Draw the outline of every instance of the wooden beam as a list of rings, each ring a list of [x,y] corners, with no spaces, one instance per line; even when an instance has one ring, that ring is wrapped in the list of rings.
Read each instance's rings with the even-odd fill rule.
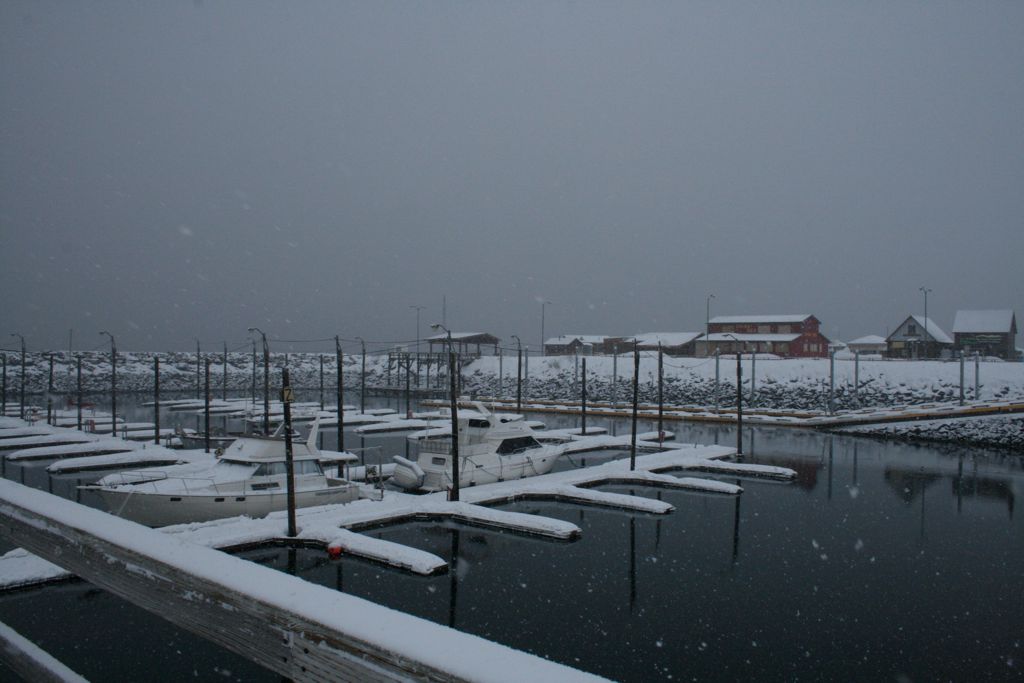
[[[603,680],[589,674],[342,593],[217,551],[193,544],[73,502],[5,480],[0,480],[0,536],[62,567],[93,584],[295,681],[388,681],[411,680],[446,681],[476,680],[583,681]]]

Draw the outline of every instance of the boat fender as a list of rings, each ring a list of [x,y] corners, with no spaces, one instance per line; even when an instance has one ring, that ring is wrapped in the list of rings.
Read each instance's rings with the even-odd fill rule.
[[[338,559],[343,555],[343,550],[341,546],[328,545],[327,549],[328,555],[331,559]]]

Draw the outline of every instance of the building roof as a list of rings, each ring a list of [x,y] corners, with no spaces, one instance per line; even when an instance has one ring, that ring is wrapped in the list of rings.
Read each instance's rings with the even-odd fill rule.
[[[729,333],[713,333],[709,335],[701,335],[699,341],[722,342],[730,342],[734,341],[747,342],[791,342],[801,337],[801,335],[793,333],[789,334],[751,334]]]
[[[656,346],[660,343],[662,346],[669,347],[684,346],[703,334],[698,332],[653,332],[651,333],[644,333],[636,336],[637,344],[641,346]]]
[[[454,341],[461,341],[471,343],[496,343],[500,339],[488,333],[470,332],[451,332],[451,339]],[[448,336],[447,332],[426,338],[426,341],[445,341]]]
[[[879,345],[884,346],[888,343],[885,338],[877,335],[868,335],[863,337],[847,342],[847,346],[860,345]]]
[[[811,314],[792,314],[790,315],[773,315],[719,316],[710,319],[710,323],[740,324],[744,323],[757,324],[781,323],[786,324],[802,322],[811,317]]]
[[[604,335],[561,335],[559,336],[550,338],[545,341],[545,346],[554,345],[565,346],[577,341],[583,344],[603,344],[606,338]]]
[[[953,340],[936,324],[929,318],[926,325],[924,316],[914,315],[910,315],[904,322],[912,319],[920,327],[927,330],[928,334],[934,342],[945,344],[953,344]],[[895,332],[888,337],[891,338],[897,333]],[[903,322],[897,329],[897,331],[903,326]]]
[[[953,327],[953,333],[1007,333],[1012,330],[1014,321],[1014,313],[1012,310],[957,310]]]

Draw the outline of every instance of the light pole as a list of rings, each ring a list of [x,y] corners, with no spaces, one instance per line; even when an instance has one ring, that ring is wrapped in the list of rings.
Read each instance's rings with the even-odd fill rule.
[[[521,411],[521,399],[522,369],[522,347],[520,338],[516,335],[512,335],[512,338],[516,340],[517,344],[517,370],[516,401],[517,411]]]
[[[263,421],[264,435],[270,435],[269,392],[269,348],[266,335],[259,327],[249,327],[247,331],[251,333],[255,332],[261,334],[264,366],[264,416]]]
[[[424,306],[416,305],[410,305],[409,307],[416,310],[416,342],[415,346],[417,374],[416,385],[418,388],[420,381],[420,312],[426,308]]]
[[[111,362],[112,366],[111,377],[112,398],[111,419],[111,436],[116,438],[116,348],[115,339],[113,335],[105,331],[101,331],[100,336],[105,335],[109,337],[111,342]]]
[[[924,357],[928,358],[928,327],[929,323],[928,316],[928,308],[927,304],[928,300],[928,294],[933,290],[922,286],[918,289],[924,294],[924,329],[922,333],[922,339],[924,343]]]
[[[451,415],[452,449],[452,487],[448,498],[452,501],[459,501],[459,480],[460,476],[459,459],[459,434],[458,429],[457,400],[455,374],[456,359],[452,344],[451,332],[444,325],[436,323],[430,326],[434,331],[441,329],[446,333],[449,356],[450,411]]]
[[[200,340],[196,336],[195,340],[196,344],[196,399],[200,399],[201,373],[201,357]]]
[[[541,329],[541,354],[542,356],[546,355],[545,342],[546,344],[545,329],[545,310],[547,305],[552,305],[552,302],[547,300],[542,300],[541,305],[542,310]]]
[[[20,419],[24,419],[25,415],[25,388],[26,372],[25,368],[26,358],[26,346],[24,336],[18,333],[12,333],[12,336],[20,338],[20,349],[21,353],[20,360],[20,378],[19,401],[19,415]]]
[[[736,396],[737,400],[737,456],[740,460],[743,454],[742,447],[743,442],[742,435],[742,388],[741,343],[733,334],[726,333],[722,336],[731,338],[737,345],[736,359],[737,357],[736,372],[737,392]]]
[[[709,293],[706,298],[706,318],[705,341],[706,355],[710,356],[710,342],[709,338],[710,332],[710,300],[716,298],[714,294]]]

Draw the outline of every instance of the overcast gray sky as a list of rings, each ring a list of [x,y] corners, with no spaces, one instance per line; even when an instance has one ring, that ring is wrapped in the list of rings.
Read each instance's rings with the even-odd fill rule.
[[[1024,2],[43,2],[0,3],[0,284],[4,346],[20,331],[33,348],[66,347],[71,328],[78,348],[101,346],[100,329],[112,331],[123,348],[159,350],[242,341],[253,324],[277,339],[357,336],[384,340],[413,339],[418,304],[424,337],[446,298],[449,328],[519,336],[534,348],[540,340],[541,300],[548,298],[546,334],[702,330],[708,292],[714,314],[815,313],[827,335],[843,339],[891,331],[907,314],[923,312],[922,286],[930,287],[929,314],[948,330],[956,308],[1021,308],[1024,267]]]

